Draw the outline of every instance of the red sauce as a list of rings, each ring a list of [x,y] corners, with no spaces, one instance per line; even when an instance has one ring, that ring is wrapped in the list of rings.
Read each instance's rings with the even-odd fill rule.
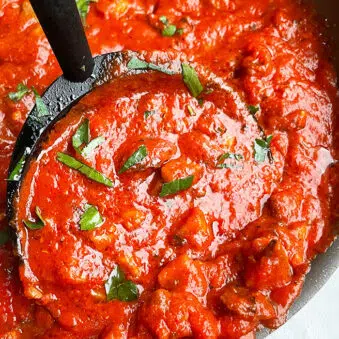
[[[284,322],[288,309],[299,293],[312,258],[329,246],[334,237],[332,228],[339,199],[332,194],[338,184],[335,166],[330,166],[338,156],[337,138],[332,132],[336,100],[336,78],[329,59],[329,50],[314,11],[291,0],[259,1],[238,0],[234,1],[100,1],[91,5],[86,31],[92,50],[96,54],[124,49],[145,50],[147,60],[177,63],[179,59],[194,65],[204,86],[214,90],[204,94],[202,104],[192,97],[179,75],[170,76],[157,72],[121,78],[99,88],[84,98],[51,132],[38,159],[33,162],[23,184],[18,207],[18,231],[22,243],[23,263],[19,266],[10,242],[0,248],[0,332],[4,337],[75,338],[140,338],[159,337],[236,338],[253,334],[260,325],[275,328]],[[5,177],[15,138],[34,100],[32,93],[15,103],[7,97],[21,81],[42,91],[61,73],[27,1],[6,1],[0,5],[0,183],[1,227],[8,227],[5,215]],[[139,298],[135,301],[106,300],[104,285],[116,264],[124,271],[126,278],[138,286]],[[87,159],[76,153],[72,145],[72,137],[85,118],[89,119],[92,138],[103,136],[105,140]],[[92,181],[56,160],[57,152],[64,152],[95,168],[115,183],[113,188]],[[254,158],[253,141],[262,137],[259,126],[273,138],[270,145],[273,161],[258,162]],[[91,231],[81,231],[79,221],[87,204],[95,205],[105,221]],[[163,183],[194,175],[192,187],[167,197],[158,196]],[[123,164],[143,144],[149,154],[141,163],[122,174],[117,173]],[[160,16],[166,16],[169,22],[183,29],[183,33],[168,37],[161,36]],[[36,220],[35,207],[40,207],[46,225],[39,230],[29,230],[20,220]],[[217,168],[218,156],[227,153],[243,155],[238,159],[226,159],[231,168]],[[255,121],[249,112],[248,105],[259,107]],[[144,112],[155,111],[146,118]],[[196,113],[189,115],[188,106]]]

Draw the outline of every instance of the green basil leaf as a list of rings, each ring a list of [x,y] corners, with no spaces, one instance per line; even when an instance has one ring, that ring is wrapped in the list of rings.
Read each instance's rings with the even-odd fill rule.
[[[150,116],[156,113],[156,111],[154,110],[148,110],[150,111],[145,111],[144,114],[145,119],[146,119]]]
[[[105,141],[105,138],[101,136],[98,137],[92,140],[82,149],[81,154],[86,158],[99,146]]]
[[[36,88],[32,87],[33,93],[34,91],[35,99],[35,103],[37,110],[38,114],[37,117],[42,117],[50,115],[46,105],[41,97],[35,89]]]
[[[266,142],[268,146],[269,148],[270,146],[270,144],[273,138],[273,135],[270,135],[266,137]]]
[[[102,225],[103,223],[103,219],[100,214],[97,207],[92,205],[86,205],[86,206],[85,210],[81,217],[79,224],[80,224],[80,229],[86,231],[91,230]]]
[[[109,277],[108,279],[105,283],[105,289],[108,302],[110,300],[117,299],[117,289],[119,285],[125,281],[125,277],[124,273],[120,268],[117,264],[111,272]]]
[[[22,173],[23,168],[25,164],[26,156],[26,152],[24,152],[24,153],[10,174],[8,178],[8,181],[19,181],[20,177]]]
[[[250,114],[255,115],[260,109],[259,107],[251,105],[248,106],[249,113],[250,111]]]
[[[187,108],[189,112],[190,116],[196,116],[196,113],[193,108],[189,105],[188,104]]]
[[[273,136],[271,135],[264,139],[255,139],[254,144],[254,155],[255,161],[259,163],[265,161],[267,156],[270,160],[272,157],[270,148],[270,144],[272,140]]]
[[[76,0],[76,3],[81,19],[84,25],[86,23],[86,19],[89,12],[90,3],[93,2],[98,2],[98,0]]]
[[[76,0],[76,4],[81,18],[85,20],[89,11],[89,5],[90,1],[88,0]]]
[[[181,191],[183,191],[191,187],[193,183],[194,176],[190,174],[190,176],[171,181],[172,182],[164,183],[162,186],[161,192],[160,193],[160,197],[164,197],[170,195],[172,195]]]
[[[0,233],[0,246],[1,246],[7,243],[10,238],[9,232],[6,230],[1,230]]]
[[[162,33],[163,36],[170,37],[174,35],[176,33],[177,29],[175,25],[169,24],[171,25],[167,25],[163,28]]]
[[[39,207],[37,206],[35,211],[38,218],[38,221],[36,222],[32,222],[28,220],[24,220],[23,222],[27,228],[31,229],[32,230],[37,230],[42,228],[45,226],[45,222],[41,214],[41,211]]]
[[[113,182],[101,173],[94,169],[79,161],[73,157],[63,153],[59,152],[57,155],[57,160],[62,163],[71,168],[78,171],[84,175],[88,178],[92,180],[105,185],[109,187],[113,187]]]
[[[136,284],[131,281],[125,279],[125,274],[117,264],[113,269],[108,279],[105,283],[105,287],[106,295],[108,301],[113,300],[128,301],[132,301],[137,299],[139,294]]]
[[[8,95],[8,96],[11,100],[16,102],[19,101],[30,91],[28,87],[25,85],[21,83],[17,85],[17,89],[16,92],[10,92]]]
[[[125,302],[137,300],[139,295],[138,289],[136,284],[131,281],[125,281],[125,282],[119,285],[117,289],[117,299],[121,301],[125,301]]]
[[[81,153],[80,148],[83,144],[87,144],[90,140],[90,133],[89,124],[89,120],[86,118],[83,123],[79,126],[72,138],[72,144],[75,150],[79,153]]]
[[[148,68],[149,66],[149,69],[157,71],[164,73],[168,75],[172,75],[176,73],[172,71],[165,68],[161,66],[156,65],[152,63],[149,63]]]
[[[149,69],[161,72],[166,74],[171,75],[175,74],[175,72],[169,70],[161,66],[156,65],[152,63],[149,63],[145,61],[139,59],[135,57],[132,57],[130,61],[129,61],[127,65],[128,69],[139,70],[144,70]]]
[[[130,168],[135,165],[141,162],[147,155],[147,150],[145,146],[146,145],[141,145],[126,161],[119,171],[118,174],[121,174],[125,172]]]
[[[130,61],[128,62],[127,67],[130,69],[148,69],[149,65],[149,63],[145,61],[139,59],[135,57],[132,57]]]
[[[187,64],[184,63],[180,66],[182,66],[182,74],[183,80],[193,97],[198,97],[202,92],[204,88],[203,87],[194,68]]]

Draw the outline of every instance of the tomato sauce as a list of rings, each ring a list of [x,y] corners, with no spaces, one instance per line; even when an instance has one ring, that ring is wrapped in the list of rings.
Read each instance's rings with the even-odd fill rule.
[[[312,258],[330,245],[334,238],[334,226],[338,213],[337,176],[338,140],[334,132],[336,107],[336,75],[331,65],[329,45],[323,33],[324,28],[311,8],[291,0],[178,1],[116,1],[101,0],[92,4],[85,22],[87,35],[93,54],[124,50],[138,50],[140,59],[174,69],[175,75],[155,71],[134,75],[123,75],[86,96],[56,125],[44,143],[40,154],[31,164],[22,186],[18,207],[17,230],[21,244],[19,260],[10,241],[0,247],[0,337],[7,338],[168,338],[172,337],[229,338],[251,337],[263,326],[275,328],[284,323],[289,308],[300,292]],[[0,226],[6,230],[5,199],[7,169],[16,136],[34,102],[34,95],[30,90],[21,100],[13,101],[8,96],[21,82],[42,92],[61,72],[28,2],[8,0],[0,2],[0,195]],[[205,90],[196,100],[181,77],[181,62],[193,66]],[[101,173],[106,184],[91,179],[61,161],[61,153]],[[75,146],[74,137],[86,121],[91,135],[86,139],[82,134],[81,151]],[[90,228],[84,217],[91,205],[96,225]],[[97,137],[102,141],[85,156],[82,151]],[[118,286],[114,295],[107,291],[107,283]],[[39,229],[32,229],[22,222],[40,223]],[[176,191],[171,183],[179,180],[184,187]],[[175,33],[164,37],[164,31],[175,25]],[[120,170],[132,159],[133,164],[125,170]],[[124,67],[133,56],[127,54]]]

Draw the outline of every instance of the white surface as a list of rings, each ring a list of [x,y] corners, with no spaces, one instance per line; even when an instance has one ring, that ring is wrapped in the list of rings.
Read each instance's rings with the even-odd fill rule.
[[[330,279],[316,295],[310,300],[308,304],[295,315],[283,326],[268,336],[268,339],[339,339],[339,268]]]

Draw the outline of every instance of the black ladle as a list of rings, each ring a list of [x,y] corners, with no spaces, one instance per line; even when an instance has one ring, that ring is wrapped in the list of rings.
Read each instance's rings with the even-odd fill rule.
[[[25,170],[32,155],[38,147],[41,140],[56,120],[65,115],[74,104],[83,96],[91,91],[95,86],[100,85],[112,79],[111,73],[112,65],[121,63],[125,59],[128,52],[121,53],[117,52],[98,56],[93,58],[85,35],[81,19],[76,5],[75,0],[30,0],[33,8],[55,54],[64,74],[49,86],[42,97],[43,101],[48,109],[48,115],[37,118],[39,114],[36,105],[30,112],[16,142],[8,172],[9,176],[20,162],[24,164],[13,180],[13,176],[7,183],[7,216],[11,222],[15,213],[14,205]]]

